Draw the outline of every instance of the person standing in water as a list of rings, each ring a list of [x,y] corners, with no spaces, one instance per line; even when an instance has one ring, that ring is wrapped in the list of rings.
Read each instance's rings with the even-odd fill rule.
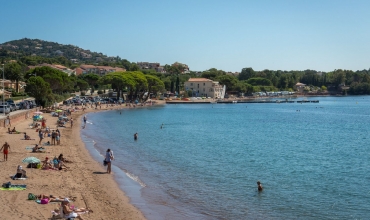
[[[134,140],[137,140],[138,138],[138,133],[135,133],[134,136]]]
[[[107,173],[110,174],[111,172],[111,162],[114,158],[113,155],[113,151],[112,151],[109,149],[107,149],[106,153],[105,160],[107,164]]]
[[[262,191],[263,189],[263,188],[260,181],[257,182],[258,187],[258,191]]]

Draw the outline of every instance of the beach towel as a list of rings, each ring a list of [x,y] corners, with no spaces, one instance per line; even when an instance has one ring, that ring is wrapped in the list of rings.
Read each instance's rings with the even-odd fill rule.
[[[14,180],[26,180],[28,178],[14,178],[15,175],[10,175],[10,179],[11,178]]]
[[[22,140],[36,140],[34,139],[19,139]]]
[[[16,187],[6,188],[2,187],[1,189],[0,187],[0,190],[7,191],[5,190],[9,191],[24,190],[26,190],[26,188],[20,188]]]
[[[33,147],[28,146],[24,149],[29,150],[33,150]],[[44,151],[47,149],[43,148],[39,148],[40,151]]]
[[[54,203],[58,203],[64,201],[62,200],[55,201],[49,202],[49,201],[46,203],[46,200],[44,200],[44,202],[41,200],[35,200],[36,203],[40,204],[44,204]]]

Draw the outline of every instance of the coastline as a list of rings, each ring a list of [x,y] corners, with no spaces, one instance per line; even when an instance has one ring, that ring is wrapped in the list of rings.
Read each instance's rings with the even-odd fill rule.
[[[81,117],[87,113],[98,112],[106,110],[128,108],[124,105],[105,108],[104,104],[102,109],[93,109],[89,108],[84,111],[73,112],[71,116],[75,121],[72,129],[68,123],[66,128],[58,128],[61,132],[61,146],[46,146],[46,153],[31,153],[30,150],[25,150],[26,146],[33,146],[39,142],[38,133],[29,127],[33,119],[25,119],[12,122],[12,127],[16,126],[16,130],[27,133],[33,140],[21,140],[24,134],[7,134],[7,128],[0,128],[1,146],[6,141],[10,146],[10,151],[8,157],[8,161],[4,162],[2,156],[0,160],[2,183],[10,182],[13,184],[26,184],[28,189],[20,191],[0,191],[2,198],[0,205],[3,219],[51,219],[51,211],[58,207],[59,203],[54,203],[43,205],[38,204],[34,201],[27,200],[28,193],[70,197],[77,197],[75,202],[71,202],[77,207],[90,207],[94,212],[81,216],[85,219],[146,219],[142,212],[130,202],[130,200],[126,194],[119,186],[115,179],[115,174],[109,175],[105,173],[105,167],[91,155],[81,137]],[[43,161],[45,157],[53,158],[58,155],[62,152],[66,159],[74,162],[65,164],[71,169],[67,171],[43,170],[37,169],[25,168],[27,164],[22,164],[22,159],[31,156],[36,157]],[[22,165],[27,172],[28,180],[14,180],[10,179],[10,175],[15,173],[18,165]],[[47,121],[47,124],[51,129],[56,128],[56,118],[45,112],[43,115]],[[46,137],[43,141],[43,143],[51,139]],[[165,102],[157,102],[157,106]]]

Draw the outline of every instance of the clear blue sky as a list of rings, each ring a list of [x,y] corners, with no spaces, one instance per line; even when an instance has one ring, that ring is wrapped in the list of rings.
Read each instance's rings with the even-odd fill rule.
[[[143,61],[171,64],[177,61],[188,64],[191,70],[202,71],[213,67],[227,71],[240,71],[244,67],[251,67],[256,70],[270,69],[277,70],[297,70],[312,69],[324,71],[339,69],[361,70],[370,68],[370,18],[369,13],[370,1],[366,0],[209,0],[138,0],[134,1],[116,0],[99,1],[83,0],[45,1],[37,0],[18,0],[14,1],[1,1],[0,43],[27,37],[74,45],[111,56],[119,56],[132,62]]]

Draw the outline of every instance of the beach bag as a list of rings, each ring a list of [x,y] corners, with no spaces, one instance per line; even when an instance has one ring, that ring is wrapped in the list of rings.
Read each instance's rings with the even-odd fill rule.
[[[28,200],[36,200],[36,195],[35,195],[31,193],[29,193],[28,196]]]
[[[105,167],[106,165],[107,167],[108,162],[104,159],[103,163]]]
[[[49,200],[46,198],[40,200],[40,204],[48,204]]]
[[[10,188],[11,186],[11,182],[6,182],[8,183],[4,183],[3,186],[5,188]]]

